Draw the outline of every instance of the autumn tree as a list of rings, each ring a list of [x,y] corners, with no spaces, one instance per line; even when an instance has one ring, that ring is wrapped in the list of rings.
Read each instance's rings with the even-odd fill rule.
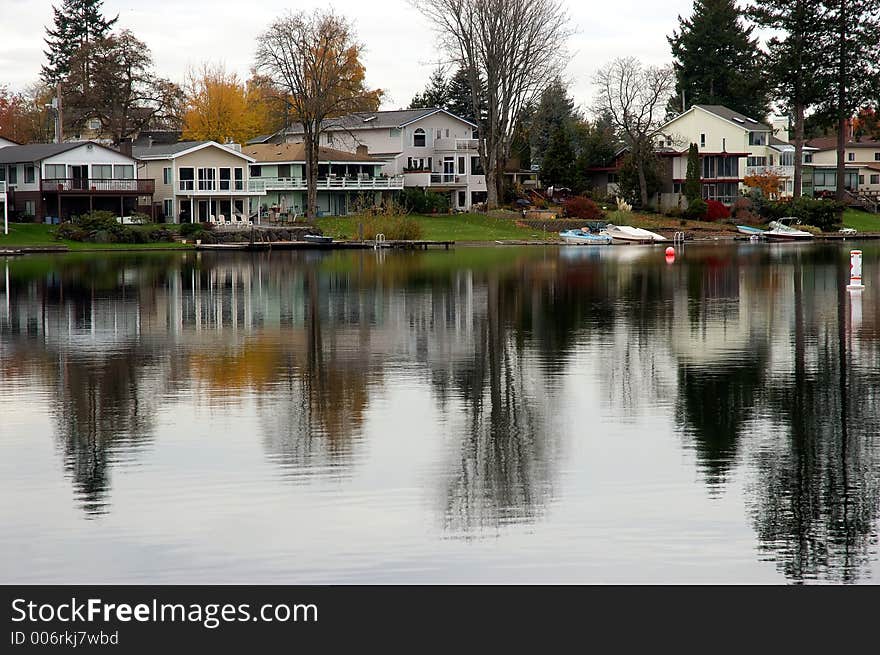
[[[649,172],[655,169],[656,156],[654,152],[655,140],[663,123],[665,107],[674,86],[674,74],[671,67],[660,67],[644,66],[636,58],[617,58],[595,74],[594,83],[598,90],[594,110],[596,115],[607,115],[629,149],[628,161],[638,180],[639,196],[641,207],[647,207],[649,196]]]
[[[48,63],[42,66],[41,78],[50,85],[65,81],[72,72],[72,60],[77,51],[99,39],[108,36],[118,17],[108,19],[103,16],[102,11],[103,0],[62,0],[60,7],[53,7],[53,28],[47,27],[45,42],[49,48],[45,53]],[[88,87],[90,75],[91,60],[79,58],[76,63],[80,68],[78,78]]]
[[[744,178],[743,183],[750,188],[758,189],[765,198],[770,199],[777,199],[783,186],[781,177],[772,171],[766,171],[758,175],[751,175]]]
[[[317,216],[317,174],[320,135],[331,125],[334,118],[357,111],[375,111],[378,107],[383,91],[368,89],[365,82],[365,68],[361,61],[363,46],[357,40],[351,22],[330,10],[318,9],[311,13],[289,13],[276,19],[260,37],[256,55],[256,69],[287,95],[295,118],[302,123],[306,156],[307,200],[307,215],[311,220]]]
[[[0,87],[0,136],[21,143],[41,142],[50,140],[52,132],[49,128],[49,121],[44,106],[52,95],[52,90],[44,85],[37,83],[24,92],[13,93],[4,87]]]
[[[488,209],[496,208],[503,196],[504,170],[521,112],[534,101],[565,64],[565,43],[570,33],[568,18],[560,0],[411,0],[413,4],[437,29],[442,50],[466,72],[471,98],[472,113],[481,139],[479,150],[482,167],[486,175]]]
[[[183,138],[189,140],[213,140],[221,143],[228,142],[243,143],[264,131],[270,119],[259,85],[242,83],[236,74],[227,72],[223,67],[205,64],[197,71],[191,70],[187,77],[185,107],[183,115]]]

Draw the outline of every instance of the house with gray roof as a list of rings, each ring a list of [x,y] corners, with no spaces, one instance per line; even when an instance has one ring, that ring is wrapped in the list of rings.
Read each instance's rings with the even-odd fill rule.
[[[452,209],[465,211],[486,199],[486,185],[478,154],[477,124],[439,108],[428,108],[354,113],[324,121],[320,146],[354,153],[361,149],[384,162],[382,172],[391,179],[403,175],[404,187],[415,187],[447,195]],[[272,142],[301,143],[303,139],[303,126],[295,123],[270,139],[263,137],[261,143]]]
[[[132,157],[95,142],[81,141],[60,143],[0,146],[0,184],[5,190],[5,199],[14,218],[35,222],[67,220],[92,210],[105,210],[114,212],[119,216],[126,216],[138,210],[142,198],[151,198],[154,190],[153,180],[139,175],[137,163]]]

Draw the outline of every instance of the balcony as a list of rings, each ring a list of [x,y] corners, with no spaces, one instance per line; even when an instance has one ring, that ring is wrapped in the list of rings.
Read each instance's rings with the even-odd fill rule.
[[[783,178],[794,177],[794,166],[747,166],[745,170],[745,176],[758,176],[771,173]]]
[[[465,175],[461,175],[449,173],[431,173],[429,182],[429,186],[442,186],[446,187],[453,186],[467,186],[467,179]]]
[[[434,149],[440,151],[476,151],[479,146],[479,139],[439,138],[434,140]]]
[[[326,177],[317,179],[315,187],[319,190],[399,190],[404,188],[404,180],[403,176],[373,178],[369,177],[352,178],[338,177]],[[303,191],[307,190],[307,180],[303,178],[260,178],[250,180],[248,184],[249,191],[263,193],[268,191],[287,190],[298,190]]]
[[[154,179],[100,179],[78,178],[41,179],[40,187],[42,192],[54,192],[92,194],[109,194],[150,195],[154,194],[155,184]]]
[[[217,196],[239,194],[248,194],[250,191],[242,180],[227,180],[178,180],[178,192],[190,196]]]

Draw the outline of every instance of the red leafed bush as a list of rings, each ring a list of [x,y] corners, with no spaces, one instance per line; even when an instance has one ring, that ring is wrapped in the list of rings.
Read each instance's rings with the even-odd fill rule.
[[[593,200],[582,196],[574,196],[565,200],[564,205],[563,204],[566,217],[590,220],[598,220],[605,216],[603,212]]]
[[[715,221],[731,217],[730,216],[730,211],[722,202],[715,200],[707,200],[706,220]]]

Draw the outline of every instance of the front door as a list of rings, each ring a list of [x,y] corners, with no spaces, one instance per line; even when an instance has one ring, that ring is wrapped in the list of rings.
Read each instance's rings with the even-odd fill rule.
[[[88,179],[88,165],[78,165],[76,166],[69,166],[69,170],[71,181],[71,189],[82,190],[87,189]]]
[[[447,183],[454,181],[455,165],[454,159],[450,157],[444,159],[443,166],[443,182]]]

